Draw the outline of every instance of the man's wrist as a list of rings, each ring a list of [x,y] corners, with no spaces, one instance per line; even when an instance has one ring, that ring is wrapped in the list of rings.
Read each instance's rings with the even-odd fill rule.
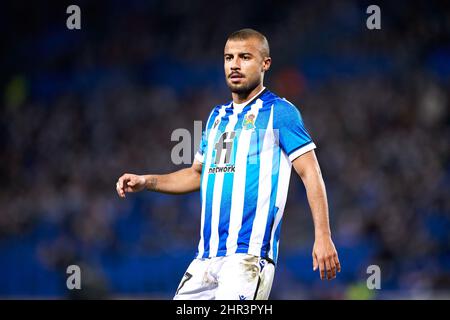
[[[325,238],[331,238],[331,231],[329,230],[325,231],[319,230],[321,231],[315,231],[315,237],[316,239]]]
[[[143,175],[145,182],[145,189],[149,191],[156,191],[157,185],[157,180],[156,176],[152,175],[145,175],[144,177]]]

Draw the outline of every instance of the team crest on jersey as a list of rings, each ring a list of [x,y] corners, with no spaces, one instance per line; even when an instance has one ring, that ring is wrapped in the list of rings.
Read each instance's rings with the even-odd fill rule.
[[[245,115],[242,125],[243,128],[247,130],[250,130],[255,128],[255,124],[254,123],[255,119],[255,115],[253,114],[249,114]]]

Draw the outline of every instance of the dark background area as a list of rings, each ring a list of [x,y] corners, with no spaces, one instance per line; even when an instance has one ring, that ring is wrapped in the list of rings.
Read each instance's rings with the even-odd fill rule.
[[[171,162],[172,131],[184,127],[193,133],[194,120],[205,121],[212,108],[231,99],[223,74],[223,48],[228,34],[244,27],[256,28],[268,37],[273,62],[264,82],[269,89],[297,105],[316,144],[318,155],[328,192],[333,237],[340,256],[342,271],[333,282],[322,282],[312,268],[313,227],[302,181],[292,173],[281,237],[279,264],[276,271],[271,299],[337,299],[450,298],[450,101],[450,7],[448,1],[225,1],[126,1],[21,1],[1,3],[0,17],[2,45],[0,68],[1,107],[0,116],[0,298],[171,298],[198,245],[200,222],[200,194],[170,196],[147,192],[117,198],[115,182],[122,173],[165,173],[184,167]],[[66,287],[66,268],[75,263],[82,269],[82,291],[69,291]],[[81,7],[81,30],[66,29],[66,9],[71,3]],[[373,3],[381,7],[381,30],[366,29],[367,7]],[[381,290],[366,289],[367,266],[378,265],[381,270]]]

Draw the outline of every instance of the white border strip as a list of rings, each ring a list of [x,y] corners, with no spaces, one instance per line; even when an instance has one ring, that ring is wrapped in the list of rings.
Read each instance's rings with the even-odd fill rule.
[[[289,158],[292,163],[296,158],[297,158],[307,152],[312,150],[316,148],[316,145],[312,142],[308,144],[295,151],[289,155]]]
[[[198,152],[196,153],[194,158],[199,161],[199,162],[203,164],[204,162],[204,155],[200,154],[200,152]]]

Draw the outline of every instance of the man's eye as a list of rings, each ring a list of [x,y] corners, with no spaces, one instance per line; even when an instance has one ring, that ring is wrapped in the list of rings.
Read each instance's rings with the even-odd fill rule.
[[[228,56],[226,57],[225,58],[226,61],[230,61],[233,59],[229,56]]]
[[[249,56],[245,56],[244,55],[243,60],[248,60],[251,58]]]

